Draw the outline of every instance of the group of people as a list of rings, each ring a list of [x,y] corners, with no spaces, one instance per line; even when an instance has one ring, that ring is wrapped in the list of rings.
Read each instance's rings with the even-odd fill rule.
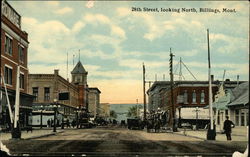
[[[51,127],[54,126],[54,121],[51,117],[51,119],[48,119],[47,122],[47,127]],[[57,121],[57,125],[59,125],[59,121]]]

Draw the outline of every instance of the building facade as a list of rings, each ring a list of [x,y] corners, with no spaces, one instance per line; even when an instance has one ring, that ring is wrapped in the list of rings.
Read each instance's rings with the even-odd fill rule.
[[[88,73],[85,69],[80,61],[76,64],[76,65],[71,73],[72,77],[72,82],[70,82],[76,86],[77,86],[78,90],[78,97],[79,107],[82,107],[88,110],[88,93],[89,93],[88,89],[87,78]]]
[[[175,118],[179,120],[179,122],[187,120],[191,123],[195,123],[198,115],[198,119],[204,119],[204,124],[209,117],[209,109],[207,108],[209,99],[208,94],[208,81],[175,81],[173,88],[173,102],[175,113]],[[161,111],[168,114],[167,119],[169,125],[172,125],[172,116],[173,118],[172,112],[173,108],[172,106],[171,97],[170,82],[166,81],[155,82],[151,88],[147,92],[149,96],[149,105],[149,109],[150,113],[153,113]],[[212,81],[212,89],[213,101],[215,100],[215,96],[219,89],[220,81]],[[239,82],[227,80],[224,85],[229,89],[234,88]]]
[[[110,104],[108,103],[100,103],[99,116],[105,119],[106,120],[108,120],[110,117]]]
[[[6,94],[4,88],[4,81],[7,88],[8,95],[12,111],[14,111],[15,97],[16,89],[16,85],[17,81],[19,81],[20,95],[20,105],[19,114],[20,112],[19,118],[20,126],[23,127],[29,125],[29,120],[28,118],[32,111],[32,104],[33,96],[28,94],[27,84],[28,70],[27,63],[28,65],[28,45],[29,47],[28,34],[21,29],[21,17],[11,5],[6,1],[1,1],[2,3],[1,8],[2,6],[1,17],[1,70],[1,94],[0,115],[1,127],[6,128],[10,123],[9,113],[6,98]],[[17,70],[20,66],[20,71],[19,80],[17,78]]]
[[[29,78],[28,76],[29,82],[28,89],[30,94],[34,95],[35,97],[33,104],[33,108],[34,114],[41,114],[43,110],[45,116],[46,111],[53,111],[53,110],[52,106],[55,102],[61,106],[58,109],[59,113],[65,118],[72,120],[75,116],[75,111],[78,106],[79,106],[78,99],[78,94],[79,94],[77,86],[75,86],[59,75],[59,70],[54,70],[54,74],[29,74]],[[60,100],[59,97],[59,93],[69,93],[69,97],[68,100]],[[45,123],[47,122],[43,121],[43,125],[47,124]]]
[[[241,129],[243,130],[247,129],[245,127],[249,125],[249,82],[240,82],[239,84],[234,87],[236,88],[227,88],[222,84],[219,91],[217,95],[217,99],[214,101],[213,105],[214,111],[214,115],[216,115],[216,118],[217,130],[222,132],[223,130],[223,124],[226,119],[226,116],[229,116],[229,119],[232,120],[235,125],[237,129]]]
[[[91,115],[91,116],[95,118],[99,113],[100,115],[100,95],[101,91],[97,88],[88,88],[89,91],[88,96],[88,103],[89,101],[88,109]]]

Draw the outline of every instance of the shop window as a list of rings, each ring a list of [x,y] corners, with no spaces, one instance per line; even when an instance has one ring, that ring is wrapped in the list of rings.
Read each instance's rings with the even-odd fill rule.
[[[49,101],[50,99],[50,88],[49,87],[45,87],[44,90],[44,99],[45,101]]]
[[[186,89],[184,92],[183,98],[184,96],[184,104],[187,104],[188,102],[188,94]]]
[[[241,126],[245,126],[245,113],[243,112],[241,112]]]
[[[12,72],[12,68],[5,66],[4,76],[5,80],[5,83],[9,85],[12,85],[12,78],[13,76]]]
[[[12,54],[12,48],[13,50],[12,45],[12,39],[10,37],[6,36],[5,37],[5,53],[8,54],[12,56],[13,52]]]
[[[239,126],[239,110],[235,110],[235,125],[238,126]]]
[[[33,87],[33,94],[35,97],[34,101],[38,101],[38,87]]]

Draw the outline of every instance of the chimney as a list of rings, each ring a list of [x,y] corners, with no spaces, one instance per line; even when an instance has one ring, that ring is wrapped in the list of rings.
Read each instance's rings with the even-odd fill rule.
[[[237,75],[237,88],[239,85],[239,75]]]
[[[55,75],[59,75],[59,69],[55,69],[54,72]]]
[[[211,75],[211,82],[215,81],[214,80],[214,75]]]

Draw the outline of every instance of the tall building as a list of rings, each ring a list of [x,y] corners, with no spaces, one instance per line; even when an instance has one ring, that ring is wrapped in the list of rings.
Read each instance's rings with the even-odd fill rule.
[[[84,108],[88,109],[88,90],[87,77],[88,73],[85,69],[80,61],[76,64],[76,65],[71,73],[72,77],[72,84],[76,85],[78,87],[79,95],[78,99],[79,103],[79,106]]]
[[[88,88],[89,92],[88,97],[88,103],[89,101],[88,109],[90,113],[93,117],[95,117],[100,114],[100,95],[101,91],[97,88]]]
[[[19,118],[20,126],[23,127],[29,124],[29,116],[32,112],[32,104],[33,96],[28,94],[27,86],[28,68],[27,66],[28,62],[27,55],[28,57],[28,45],[29,47],[28,34],[21,29],[21,17],[15,9],[6,1],[2,1],[1,22],[2,26],[1,27],[1,77],[4,77],[4,81],[6,85],[12,111],[14,111],[16,83],[19,81],[20,86],[20,108],[19,112],[20,112]],[[10,124],[10,120],[8,106],[6,99],[6,94],[4,88],[4,84],[1,78],[1,97],[2,95],[0,106],[0,122],[2,129],[6,128]],[[20,80],[17,80],[17,71],[18,65],[20,68]]]

